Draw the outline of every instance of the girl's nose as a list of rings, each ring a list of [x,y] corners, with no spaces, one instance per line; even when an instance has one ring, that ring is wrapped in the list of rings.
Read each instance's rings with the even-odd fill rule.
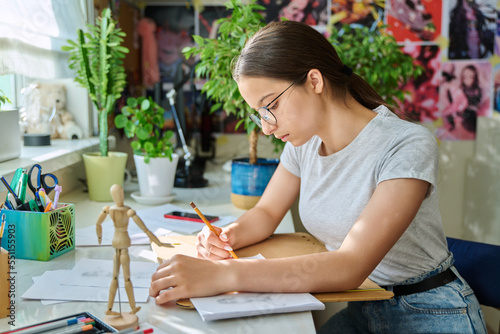
[[[278,125],[272,125],[264,121],[262,121],[262,130],[265,135],[271,135],[276,130],[277,126]]]

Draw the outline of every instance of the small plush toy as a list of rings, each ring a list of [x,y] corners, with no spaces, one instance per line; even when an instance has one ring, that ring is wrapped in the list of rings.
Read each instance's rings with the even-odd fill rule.
[[[40,120],[50,123],[51,134],[51,138],[74,139],[81,139],[83,135],[81,128],[75,123],[73,116],[66,108],[67,98],[65,85],[57,83],[37,83],[36,85],[39,92],[40,106]],[[28,133],[30,132],[28,127]]]

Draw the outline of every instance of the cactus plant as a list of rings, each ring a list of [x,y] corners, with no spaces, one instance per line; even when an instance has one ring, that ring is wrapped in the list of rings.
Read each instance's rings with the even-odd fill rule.
[[[69,67],[76,70],[75,81],[88,90],[89,95],[98,112],[99,134],[99,149],[102,156],[108,156],[108,114],[114,110],[115,105],[126,85],[126,76],[123,64],[123,59],[129,50],[121,45],[126,34],[117,27],[117,22],[113,19],[110,8],[106,8],[96,20],[96,25],[87,24],[89,32],[84,32],[79,28],[77,41],[68,40],[69,45],[61,47],[63,51],[70,52]]]

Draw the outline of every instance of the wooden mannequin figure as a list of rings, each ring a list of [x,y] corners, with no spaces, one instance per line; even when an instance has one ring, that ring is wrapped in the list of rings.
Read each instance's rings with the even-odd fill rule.
[[[108,214],[109,214],[113,222],[115,229],[111,245],[115,248],[113,272],[113,278],[111,282],[105,321],[117,329],[121,329],[138,326],[138,317],[135,315],[141,308],[136,306],[132,283],[130,279],[130,259],[128,249],[132,243],[128,233],[128,223],[130,217],[146,233],[150,240],[160,246],[170,246],[170,244],[161,243],[153,233],[149,231],[143,222],[130,207],[124,205],[124,193],[123,189],[120,185],[114,184],[110,189],[113,200],[115,204],[111,207],[105,206],[98,218],[96,225],[96,230],[99,244],[101,243],[102,237],[102,224]],[[123,314],[120,307],[120,312],[111,311],[113,306],[116,293],[119,286],[118,282],[118,278],[120,267],[122,268],[125,288],[131,309],[131,313]]]

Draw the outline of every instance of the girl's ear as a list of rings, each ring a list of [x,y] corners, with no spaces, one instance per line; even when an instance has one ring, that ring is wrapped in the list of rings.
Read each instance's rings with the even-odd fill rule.
[[[324,88],[324,80],[322,75],[320,71],[316,69],[312,69],[308,72],[307,77],[307,82],[316,94],[318,94],[322,92]]]

